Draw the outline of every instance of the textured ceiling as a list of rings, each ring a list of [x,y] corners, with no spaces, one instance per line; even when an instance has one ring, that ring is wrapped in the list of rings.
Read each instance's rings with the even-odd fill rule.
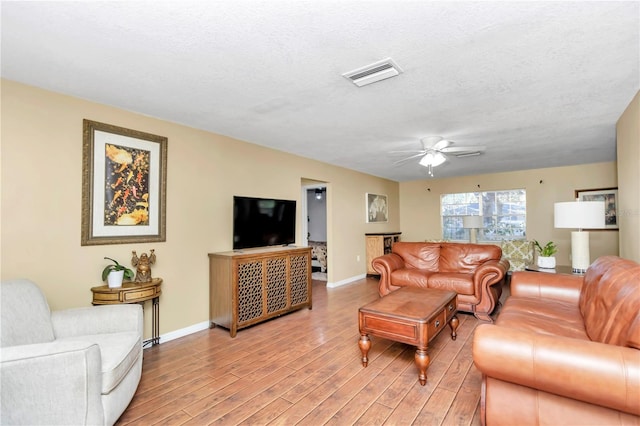
[[[481,157],[453,158],[434,170],[435,178],[615,160],[615,123],[640,87],[640,2],[494,2],[352,1],[326,1],[2,2],[2,77],[266,146],[397,181],[428,178],[427,170],[415,161],[394,165],[402,157],[389,151],[419,149],[422,136],[441,135],[459,145],[487,146]],[[358,89],[341,74],[391,56],[405,72],[399,76]]]

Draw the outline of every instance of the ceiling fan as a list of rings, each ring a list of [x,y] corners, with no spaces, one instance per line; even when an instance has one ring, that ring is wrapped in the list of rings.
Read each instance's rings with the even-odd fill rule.
[[[420,140],[423,146],[423,150],[392,151],[391,153],[409,153],[414,154],[394,162],[394,164],[401,164],[414,158],[421,157],[419,164],[428,168],[429,175],[433,176],[432,168],[443,164],[447,159],[447,154],[452,154],[458,157],[463,157],[480,155],[486,147],[482,146],[453,146],[454,142],[447,140],[440,136],[428,136]]]

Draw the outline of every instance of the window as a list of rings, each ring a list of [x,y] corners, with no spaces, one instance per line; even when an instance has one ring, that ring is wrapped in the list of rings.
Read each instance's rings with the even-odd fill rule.
[[[452,240],[469,241],[469,230],[463,227],[463,216],[470,215],[476,215],[483,216],[484,228],[477,231],[477,240],[489,242],[524,238],[526,234],[526,190],[521,189],[514,190],[492,191],[468,193],[446,194],[441,195],[441,210],[443,239]]]

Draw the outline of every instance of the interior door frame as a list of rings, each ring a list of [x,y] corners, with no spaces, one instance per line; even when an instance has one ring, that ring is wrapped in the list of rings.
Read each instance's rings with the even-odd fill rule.
[[[301,192],[301,212],[302,224],[301,228],[302,236],[302,246],[308,246],[308,214],[307,191],[311,189],[325,189],[324,196],[328,198],[328,185],[325,183],[318,183],[316,184],[302,185]],[[327,229],[327,241],[329,238],[328,221],[328,217],[326,218],[327,224],[325,225]],[[328,209],[328,200],[325,198],[325,209]]]

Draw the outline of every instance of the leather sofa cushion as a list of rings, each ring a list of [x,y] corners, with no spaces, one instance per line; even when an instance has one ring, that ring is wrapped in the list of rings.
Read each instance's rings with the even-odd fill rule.
[[[441,243],[407,242],[397,242],[392,246],[392,251],[402,257],[406,268],[410,268],[421,269],[429,271],[438,271],[441,246]]]
[[[393,285],[402,287],[407,286],[426,288],[428,287],[428,280],[431,275],[435,274],[435,272],[415,268],[409,269],[405,268],[396,270],[391,273],[391,278]]]
[[[434,288],[453,291],[459,294],[470,295],[474,294],[473,277],[471,274],[452,273],[441,273],[412,268],[406,269],[393,270],[391,277],[393,284],[400,287],[408,286],[426,288]]]
[[[640,350],[640,265],[630,260],[623,259],[613,256],[604,256],[596,260],[589,268],[585,276],[580,298],[580,310],[583,316],[587,334],[592,340],[604,343],[632,347]]]
[[[486,406],[487,418],[494,420],[497,424],[510,425],[583,425],[632,425],[637,424],[637,417],[627,413],[582,401],[565,397],[518,384],[486,377],[486,395],[491,395],[486,400]],[[494,423],[488,420],[489,424]]]
[[[449,272],[447,273],[436,273],[430,276],[428,286],[431,288],[454,291],[459,294],[470,295],[474,294],[473,275],[471,274]]]
[[[500,260],[502,253],[500,246],[489,244],[466,244],[442,243],[440,253],[439,266],[437,270],[441,272],[460,272],[473,274],[478,267],[483,263],[490,260]]]
[[[543,334],[561,336],[585,340],[590,340],[587,335],[579,308],[575,303],[550,299],[519,297],[509,297],[506,301],[496,321],[496,325],[523,330],[531,331]]]

